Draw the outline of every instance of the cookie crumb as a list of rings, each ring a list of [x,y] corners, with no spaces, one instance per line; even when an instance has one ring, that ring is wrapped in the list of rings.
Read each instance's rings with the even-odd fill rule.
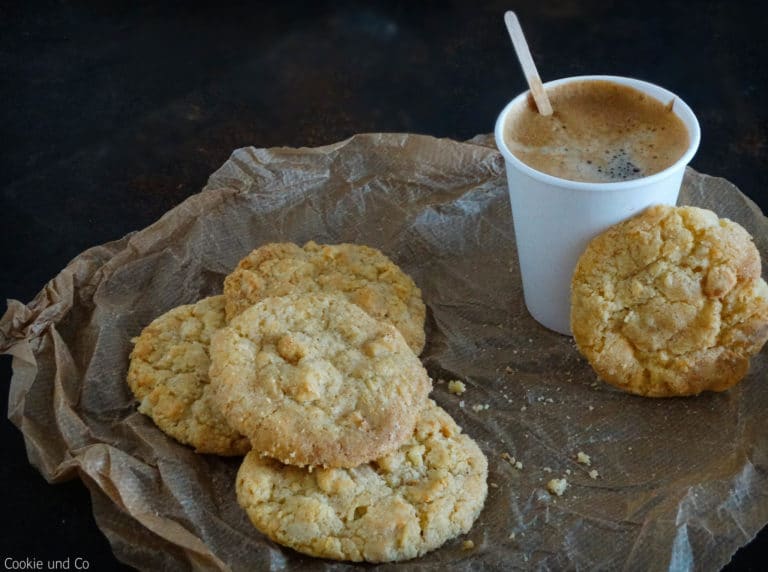
[[[568,485],[567,480],[564,478],[560,479],[551,479],[547,484],[547,488],[549,492],[559,497],[564,493]]]
[[[597,470],[595,469],[593,469],[588,473],[590,478],[594,480],[598,478],[599,476],[599,474]]]
[[[589,411],[593,411],[594,410],[594,406],[590,405],[588,408]]]
[[[459,407],[463,409],[465,406],[465,402],[466,401],[462,400],[460,401],[459,402]]]
[[[551,473],[552,471],[553,470],[549,467],[544,467],[542,470],[547,473]]]
[[[515,532],[513,532],[509,535],[509,539],[512,540],[513,540],[517,537],[516,536]]]
[[[570,469],[566,469],[565,472],[567,475],[571,475],[571,471]]]
[[[523,465],[520,461],[516,461],[514,464],[515,468],[522,471]]]
[[[448,382],[448,392],[457,395],[462,395],[466,390],[466,385],[462,381],[458,380],[452,380]]]
[[[498,488],[498,484],[494,483],[489,483],[489,486],[493,488]]]
[[[467,551],[474,549],[475,545],[473,541],[471,540],[467,540],[462,543],[462,550]]]
[[[577,462],[583,465],[587,466],[591,466],[591,457],[580,450],[577,454]]]

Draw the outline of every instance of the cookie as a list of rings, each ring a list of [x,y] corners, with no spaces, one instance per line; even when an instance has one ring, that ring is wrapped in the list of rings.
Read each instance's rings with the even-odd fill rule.
[[[288,464],[347,467],[371,460],[396,448],[409,436],[431,389],[431,381],[422,365],[393,325],[374,319],[342,296],[323,294],[306,294],[265,299],[245,311],[214,335],[211,346],[212,366],[210,371],[218,405],[232,426],[249,437],[255,449]]]
[[[723,391],[737,383],[748,371],[750,357],[758,352],[768,338],[768,287],[762,278],[759,253],[743,227],[710,211],[692,207],[653,206],[633,218],[618,224],[592,240],[578,262],[572,281],[571,324],[576,344],[602,379],[628,392],[653,397],[696,395],[703,391]]]
[[[129,386],[140,403],[139,411],[151,417],[159,428],[179,442],[193,446],[197,452],[224,455],[244,455],[250,448],[248,440],[229,426],[224,418],[211,401],[212,390],[208,380],[210,336],[225,323],[224,296],[214,296],[190,305],[178,306],[156,319],[132,340],[135,345],[131,354],[127,379]]]
[[[241,260],[234,272],[226,278],[224,284],[227,317],[229,321],[262,298],[304,292],[341,293],[376,319],[387,321],[397,327],[413,351],[418,355],[423,349],[425,341],[424,325],[425,309],[420,290],[409,276],[377,249],[357,244],[321,245],[309,241],[303,248],[293,243],[271,243],[258,248]]]
[[[474,441],[465,434],[445,411],[430,400],[421,414],[411,437],[395,451],[372,462],[348,469],[316,469],[312,471],[280,463],[252,452],[246,456],[238,473],[236,486],[238,502],[244,508],[255,527],[274,541],[311,556],[353,561],[382,562],[414,558],[440,546],[449,539],[468,532],[483,507],[487,493],[487,460]]]

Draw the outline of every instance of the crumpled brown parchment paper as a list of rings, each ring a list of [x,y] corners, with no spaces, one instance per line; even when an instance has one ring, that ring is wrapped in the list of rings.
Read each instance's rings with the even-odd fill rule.
[[[339,568],[352,565],[312,559],[275,546],[253,528],[235,501],[234,480],[240,460],[198,455],[167,437],[136,409],[125,379],[131,338],[155,317],[173,307],[221,291],[223,277],[253,248],[270,241],[359,242],[380,248],[416,279],[428,307],[427,346],[422,358],[434,379],[464,379],[468,389],[461,397],[449,394],[445,383],[435,385],[433,396],[479,443],[490,460],[490,489],[485,508],[469,535],[476,548],[463,552],[460,539],[400,568],[503,569],[718,569],[768,521],[768,423],[767,350],[754,358],[748,378],[727,393],[688,399],[653,400],[629,396],[599,382],[570,339],[541,328],[524,309],[502,158],[487,135],[465,143],[406,134],[366,134],[323,148],[240,149],[212,176],[204,191],[186,200],[148,228],[79,255],[27,305],[12,300],[0,324],[0,351],[14,355],[9,417],[23,432],[30,461],[51,483],[79,475],[92,492],[94,514],[119,559],[140,569],[269,570]],[[730,183],[688,170],[680,202],[709,208],[744,225],[752,234],[768,267],[768,223],[757,207]],[[570,486],[560,499],[545,493],[546,481],[565,476]],[[575,463],[579,450],[592,456],[592,468]],[[524,463],[520,471],[500,457],[505,452]]]

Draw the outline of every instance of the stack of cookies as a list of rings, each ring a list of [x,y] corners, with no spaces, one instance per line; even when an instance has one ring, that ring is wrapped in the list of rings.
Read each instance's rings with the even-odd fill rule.
[[[431,381],[417,356],[423,350],[425,309],[419,289],[402,270],[376,249],[353,244],[319,245],[311,242],[302,247],[290,243],[268,244],[250,253],[224,281],[224,294],[173,309],[154,321],[135,340],[127,381],[140,403],[139,408],[170,436],[204,454],[246,455],[237,477],[237,498],[256,528],[277,542],[310,555],[343,560],[379,562],[414,558],[469,530],[483,506],[487,491],[487,461],[478,447],[429,396]]]

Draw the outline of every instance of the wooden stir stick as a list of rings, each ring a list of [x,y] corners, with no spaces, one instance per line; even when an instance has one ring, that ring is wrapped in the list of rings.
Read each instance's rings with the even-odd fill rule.
[[[523,33],[520,23],[515,13],[511,11],[507,11],[504,16],[504,20],[510,36],[517,56],[526,78],[537,108],[540,114],[544,116],[550,116],[553,112],[549,99],[543,87],[542,83]]]

